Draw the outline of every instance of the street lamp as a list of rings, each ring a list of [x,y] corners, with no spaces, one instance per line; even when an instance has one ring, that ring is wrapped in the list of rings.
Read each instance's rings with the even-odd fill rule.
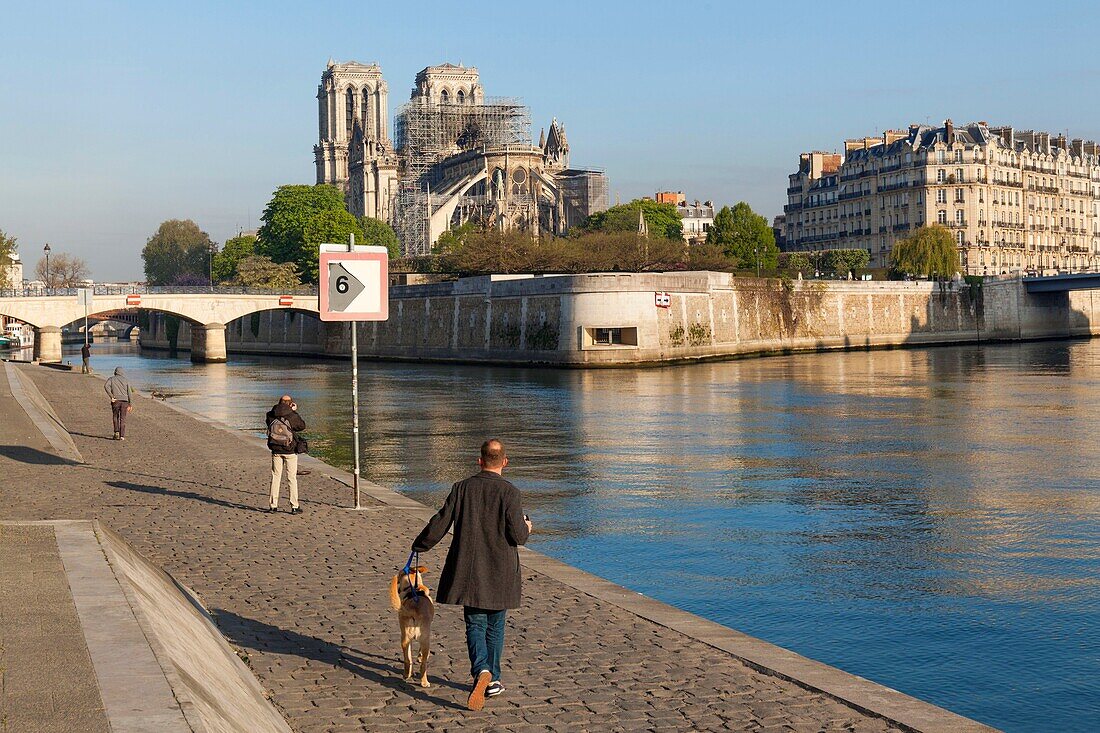
[[[49,256],[51,249],[49,243],[46,243],[43,249],[45,255],[46,269],[45,289],[46,287],[47,291],[50,287],[50,279]]]
[[[756,266],[757,274],[758,279],[760,276],[760,265],[759,250],[759,246],[754,246],[754,253],[756,260]]]
[[[209,243],[208,252],[209,274],[209,283],[211,292],[213,292],[212,264],[213,257],[215,253],[215,245],[212,241]]]

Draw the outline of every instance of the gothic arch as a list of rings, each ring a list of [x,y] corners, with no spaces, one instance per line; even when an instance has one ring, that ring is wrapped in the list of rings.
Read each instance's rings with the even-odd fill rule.
[[[440,91],[439,97],[441,105],[448,105],[450,102],[449,91],[445,88]]]

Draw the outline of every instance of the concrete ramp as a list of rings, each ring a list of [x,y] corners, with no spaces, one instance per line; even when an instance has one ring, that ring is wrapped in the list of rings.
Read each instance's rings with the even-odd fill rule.
[[[50,663],[49,657],[4,654],[4,674],[37,682],[22,687],[17,698],[4,694],[3,709],[8,720],[31,720],[51,726],[41,719],[44,704],[66,693],[61,689],[79,681],[99,694],[88,693],[83,710],[69,711],[66,715],[102,715],[112,733],[148,732],[167,733],[291,733],[287,724],[266,698],[262,687],[220,633],[194,594],[140,555],[118,535],[94,521],[53,521],[49,522],[8,522],[0,524],[0,575],[18,568],[22,560],[14,550],[28,535],[39,537],[38,554],[43,558],[56,551],[69,592],[63,602],[53,601],[36,610],[39,616],[75,610],[91,669],[60,662],[57,676],[43,666]],[[29,575],[29,582],[0,584],[0,608],[18,608],[36,603],[41,594],[35,586],[37,576]],[[8,638],[10,617],[0,616],[0,639]]]

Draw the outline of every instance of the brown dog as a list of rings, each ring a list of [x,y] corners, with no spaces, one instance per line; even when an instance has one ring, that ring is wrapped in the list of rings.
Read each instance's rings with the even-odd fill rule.
[[[398,613],[401,632],[401,645],[404,663],[404,679],[410,682],[412,678],[413,661],[412,644],[414,640],[419,640],[420,685],[425,688],[430,687],[427,675],[427,668],[431,631],[431,625],[434,615],[434,603],[430,596],[431,591],[423,584],[421,574],[427,570],[424,566],[417,566],[409,573],[400,572],[392,578],[390,585],[390,604]]]

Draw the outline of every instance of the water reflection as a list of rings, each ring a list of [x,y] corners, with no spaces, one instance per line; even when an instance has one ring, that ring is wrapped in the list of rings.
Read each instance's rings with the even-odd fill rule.
[[[637,590],[1011,731],[1084,731],[1100,714],[1100,467],[1094,442],[1100,423],[1100,341],[810,355],[647,370],[578,371],[394,364],[366,364],[361,371],[364,474],[434,505],[453,482],[474,469],[477,445],[491,433],[509,444],[515,479],[541,532],[533,538],[537,548]],[[96,363],[124,363],[143,387],[170,393],[179,404],[259,434],[264,412],[282,392],[294,393],[310,426],[313,450],[345,466],[351,461],[349,368],[346,363],[255,359],[205,366],[126,353],[106,357],[99,346]]]

